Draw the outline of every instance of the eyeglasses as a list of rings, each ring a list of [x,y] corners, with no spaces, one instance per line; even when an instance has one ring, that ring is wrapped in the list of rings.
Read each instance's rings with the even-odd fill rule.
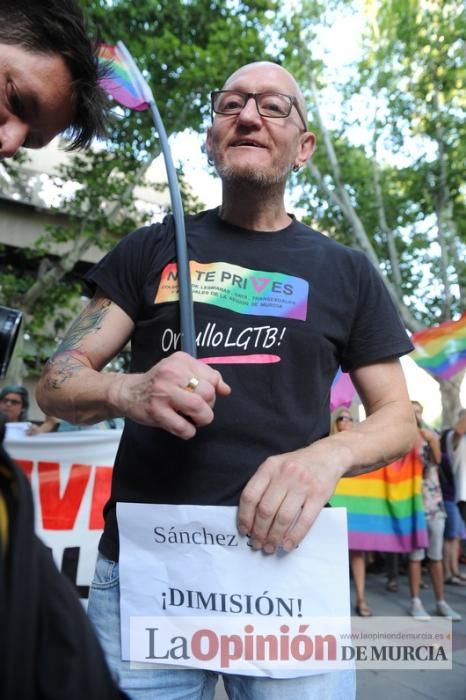
[[[1,400],[0,398],[0,403],[7,404],[15,406],[16,405],[22,405],[22,401],[18,399],[6,398],[2,398]]]
[[[211,92],[211,110],[213,118],[213,113],[225,115],[238,115],[243,110],[250,98],[255,100],[257,110],[260,116],[271,118],[284,118],[288,117],[293,106],[296,108],[305,129],[307,132],[307,125],[296,97],[289,95],[274,92],[254,93],[248,93],[239,91],[225,90]]]
[[[346,422],[353,422],[353,418],[349,416],[340,416],[337,418],[337,422],[341,422],[339,421]]]

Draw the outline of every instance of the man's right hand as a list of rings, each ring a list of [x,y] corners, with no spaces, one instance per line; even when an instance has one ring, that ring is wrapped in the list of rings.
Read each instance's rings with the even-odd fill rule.
[[[217,395],[228,396],[232,389],[226,384],[217,370],[183,352],[177,352],[158,363],[144,374],[117,375],[109,392],[109,403],[114,406],[117,415],[122,415],[142,424],[161,428],[182,439],[189,439],[195,436],[197,428],[210,424],[214,417],[214,406]],[[193,378],[193,384],[199,383],[194,388],[190,388],[190,382]]]
[[[57,351],[47,364],[37,390],[37,399],[44,413],[78,424],[91,425],[107,418],[124,416],[144,425],[159,427],[183,439],[193,438],[197,428],[212,423],[214,406],[217,395],[228,396],[231,390],[217,370],[183,352],[177,352],[162,360],[145,373],[125,374],[102,370],[128,342],[135,329],[134,323],[124,310],[98,291],[71,326]]]

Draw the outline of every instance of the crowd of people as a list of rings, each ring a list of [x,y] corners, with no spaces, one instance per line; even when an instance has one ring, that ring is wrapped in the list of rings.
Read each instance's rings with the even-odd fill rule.
[[[59,691],[44,692],[43,683],[63,684],[63,698],[118,697],[113,677],[132,700],[157,694],[167,698],[213,698],[218,674],[205,670],[136,669],[121,657],[120,564],[128,572],[132,562],[120,562],[116,502],[237,506],[237,529],[264,558],[279,551],[292,555],[344,477],[363,477],[409,452],[416,438],[416,426],[399,358],[414,349],[382,278],[363,252],[346,247],[297,220],[285,207],[285,190],[290,173],[299,171],[313,155],[317,138],[309,129],[305,99],[293,75],[276,63],[258,60],[238,68],[211,90],[210,101],[212,121],[206,133],[205,150],[223,185],[220,206],[186,218],[188,256],[200,283],[193,291],[197,330],[207,339],[213,316],[217,331],[212,341],[199,343],[199,360],[162,342],[166,334],[179,338],[179,291],[168,288],[176,262],[173,217],[125,236],[86,276],[94,295],[45,367],[36,396],[44,413],[81,426],[124,417],[125,426],[114,466],[110,499],[104,509],[105,523],[87,610],[111,671],[107,667],[79,604],[72,603],[42,544],[33,535],[32,503],[28,483],[6,454],[1,454],[0,529],[2,626],[0,664],[0,685],[6,698],[59,697]],[[74,0],[18,0],[0,5],[0,159],[11,157],[22,147],[41,147],[66,129],[71,136],[70,148],[81,148],[105,132],[107,106],[94,42],[88,38],[82,14]],[[283,678],[223,674],[228,697],[247,697],[255,700],[293,698],[352,700],[357,694],[354,668],[299,677]],[[339,366],[351,375],[367,416],[351,428],[329,432],[328,396],[333,378]],[[452,468],[463,517],[466,505],[466,477],[456,479],[458,454],[464,455],[464,429],[459,440],[456,432],[445,441],[452,451]],[[23,422],[28,401],[20,387],[7,387],[0,407]],[[353,547],[352,564],[359,585],[358,610],[363,616],[371,613],[365,601],[361,547]],[[101,371],[130,341],[132,350],[130,373]],[[239,341],[231,355],[231,336],[248,337],[256,331],[255,352]],[[437,555],[441,528],[436,501],[431,524]],[[20,515],[25,523],[26,545],[17,539]],[[30,632],[31,649],[25,649],[20,633]],[[455,544],[448,562],[453,576],[461,580],[453,564]],[[350,427],[350,416],[341,415],[338,428]],[[438,613],[452,613],[441,596]],[[16,660],[21,657],[33,665],[30,673]],[[430,494],[432,473],[426,469],[425,485]],[[24,613],[21,626],[14,612]]]
[[[404,565],[408,578],[411,598],[409,612],[415,619],[426,620],[431,619],[421,600],[420,589],[430,586],[423,578],[423,573],[429,572],[436,601],[436,613],[453,621],[460,621],[462,616],[445,601],[445,586],[464,587],[466,596],[466,575],[461,572],[460,564],[465,561],[461,543],[466,539],[466,521],[464,517],[464,489],[466,470],[466,409],[461,409],[453,427],[438,432],[426,426],[423,420],[423,406],[417,401],[411,401],[419,433],[417,443],[413,449],[418,453],[422,470],[422,476],[420,492],[426,531],[426,547],[416,547],[407,553],[391,552],[376,553],[351,548],[351,528],[354,503],[351,498],[347,498],[346,505],[348,509],[350,533],[350,559],[351,571],[356,597],[356,613],[365,618],[373,614],[366,601],[365,587],[366,565],[369,558],[373,560],[375,556],[384,561],[387,578],[386,591],[398,593],[399,562]],[[332,414],[331,433],[351,429],[355,420],[352,409],[341,405]],[[364,498],[364,488],[367,482],[361,486],[360,497]],[[337,505],[343,505],[341,498]]]

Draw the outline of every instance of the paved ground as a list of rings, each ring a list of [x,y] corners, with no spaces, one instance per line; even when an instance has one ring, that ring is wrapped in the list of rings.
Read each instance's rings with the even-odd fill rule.
[[[373,671],[358,671],[357,678],[358,689],[357,700],[466,700],[466,587],[445,586],[445,597],[448,603],[463,616],[463,620],[453,624],[453,670]],[[370,573],[367,577],[367,600],[375,615],[398,616],[407,614],[409,599],[407,576],[400,576],[398,593],[390,593],[385,591],[385,576]],[[435,599],[431,588],[422,591],[422,599],[427,611],[433,614],[435,610]],[[216,695],[216,700],[224,700],[228,697],[220,683]],[[428,576],[424,576],[424,580],[428,582]],[[424,622],[417,622],[421,627]]]
[[[453,624],[453,669],[449,671],[358,671],[358,687],[357,700],[423,700],[465,700],[466,696],[466,587],[445,586],[445,597],[448,603],[463,616],[463,620]],[[407,613],[409,602],[409,594],[407,576],[401,576],[399,580],[399,593],[389,593],[385,591],[385,577],[370,574],[367,579],[367,594],[368,602],[376,614],[390,615],[402,615]],[[433,614],[435,610],[435,599],[431,588],[422,591],[422,600],[427,611]],[[424,576],[425,582],[429,580],[428,576]]]

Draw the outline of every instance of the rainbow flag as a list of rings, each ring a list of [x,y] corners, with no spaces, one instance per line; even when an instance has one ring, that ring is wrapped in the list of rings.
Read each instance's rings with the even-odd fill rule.
[[[413,334],[411,339],[416,349],[409,356],[421,367],[435,377],[446,380],[453,376],[466,366],[466,311],[459,320],[446,322],[434,327]]]
[[[141,75],[129,53],[122,43],[118,42],[116,46],[101,43],[98,53],[98,59],[105,69],[105,73],[100,82],[105,91],[115,99],[120,105],[139,111],[148,110],[151,96],[150,90]]]
[[[422,463],[417,449],[413,448],[405,457],[375,471],[356,477],[341,479],[330,501],[331,505],[348,508],[349,549],[366,551],[407,552],[427,545],[428,540],[421,488],[422,484]]]

